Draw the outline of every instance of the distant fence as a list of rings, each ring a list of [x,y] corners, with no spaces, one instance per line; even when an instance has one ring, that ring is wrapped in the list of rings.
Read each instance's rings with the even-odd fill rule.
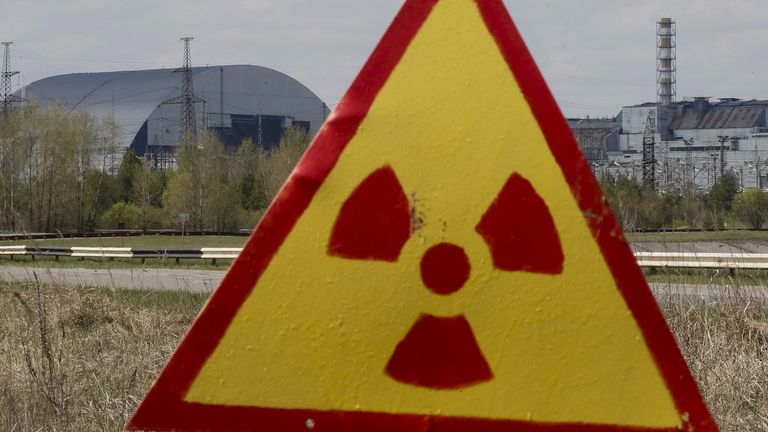
[[[58,257],[121,259],[139,259],[143,261],[147,259],[172,259],[177,262],[182,259],[195,259],[210,260],[214,263],[219,259],[225,259],[229,260],[237,258],[243,248],[210,248],[188,249],[155,249],[120,247],[71,247],[67,248],[51,247],[42,247],[20,245],[16,246],[0,246],[0,256],[8,256],[12,259],[16,256],[31,256],[33,260],[37,256],[60,258]],[[635,252],[635,256],[640,267],[695,268],[749,269],[768,269],[768,254],[754,253],[689,253],[667,252]]]

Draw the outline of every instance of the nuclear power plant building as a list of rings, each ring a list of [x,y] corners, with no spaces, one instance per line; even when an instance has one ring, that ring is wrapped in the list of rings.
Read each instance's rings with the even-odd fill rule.
[[[642,181],[660,191],[706,191],[725,174],[736,175],[742,188],[764,188],[768,186],[768,101],[727,98],[694,97],[677,100],[676,81],[676,24],[671,18],[660,18],[656,26],[656,101],[623,107],[615,117],[606,119],[569,119],[569,124],[584,154],[598,176],[605,172],[628,176]]]
[[[652,137],[654,181],[659,191],[691,187],[706,191],[722,174],[729,173],[736,175],[742,188],[768,187],[768,100],[721,99],[713,102],[709,98],[701,97],[660,106],[657,102],[624,107],[614,119],[569,119],[569,124],[587,159],[598,174],[604,171],[622,174],[642,180],[644,160],[644,144]],[[649,122],[653,125],[649,134],[647,130]]]
[[[179,140],[182,109],[180,101],[183,73],[177,69],[157,69],[151,70],[68,74],[49,77],[33,82],[22,89],[19,96],[41,106],[58,104],[67,112],[84,108],[90,114],[98,118],[113,117],[119,127],[121,150],[114,165],[119,165],[121,155],[129,148],[139,155],[157,159],[172,156]],[[207,129],[217,134],[226,147],[235,148],[247,137],[266,149],[274,147],[285,129],[292,126],[303,128],[311,134],[318,130],[329,113],[329,109],[321,99],[300,82],[283,73],[264,67],[250,65],[192,67],[196,123],[199,130]]]

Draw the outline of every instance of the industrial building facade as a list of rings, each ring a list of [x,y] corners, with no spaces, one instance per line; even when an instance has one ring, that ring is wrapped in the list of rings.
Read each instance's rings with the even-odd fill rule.
[[[743,188],[768,188],[768,101],[724,99],[713,102],[706,98],[694,98],[690,100],[669,103],[666,107],[654,102],[625,107],[614,119],[569,120],[572,130],[586,157],[598,174],[604,172],[619,173],[641,180],[643,173],[643,148],[648,121],[655,121],[653,132],[655,184],[660,191],[677,190],[707,190],[723,173],[730,172],[737,176]]]
[[[656,26],[656,45],[657,93],[656,101],[623,107],[617,117],[606,119],[569,119],[569,124],[585,156],[598,176],[602,173],[622,174],[642,181],[660,191],[699,192],[708,190],[719,178],[727,173],[736,175],[742,188],[768,188],[768,100],[714,99],[707,97],[696,97],[676,101],[676,24],[671,18],[660,18]]]
[[[68,112],[83,108],[97,118],[113,117],[119,127],[121,150],[112,165],[119,165],[122,154],[130,148],[138,155],[160,164],[172,154],[180,138],[181,108],[179,103],[182,75],[178,69],[158,69],[152,70],[69,74],[50,77],[32,83],[21,90],[20,96],[41,106],[56,104]],[[250,138],[258,145],[266,149],[274,147],[285,129],[292,126],[299,127],[313,133],[318,130],[330,112],[325,103],[304,85],[285,74],[268,68],[250,65],[191,67],[196,105],[195,115],[198,129],[207,129],[217,134],[227,148],[235,148],[246,138]]]

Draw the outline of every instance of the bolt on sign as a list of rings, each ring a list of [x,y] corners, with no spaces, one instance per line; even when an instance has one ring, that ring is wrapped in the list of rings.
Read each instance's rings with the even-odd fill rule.
[[[565,122],[501,0],[408,0],[340,103],[313,142],[131,420],[128,429],[195,431],[495,431],[713,431],[717,430],[629,248]]]

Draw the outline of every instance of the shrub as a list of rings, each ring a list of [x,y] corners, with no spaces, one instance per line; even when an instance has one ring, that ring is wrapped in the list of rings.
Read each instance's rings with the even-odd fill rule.
[[[768,210],[768,193],[760,189],[750,189],[735,196],[732,207],[732,211],[733,215],[737,220],[754,229],[760,229],[764,224]]]
[[[101,221],[102,227],[112,229],[142,229],[142,213],[140,208],[133,204],[120,201],[116,203],[102,216]]]

